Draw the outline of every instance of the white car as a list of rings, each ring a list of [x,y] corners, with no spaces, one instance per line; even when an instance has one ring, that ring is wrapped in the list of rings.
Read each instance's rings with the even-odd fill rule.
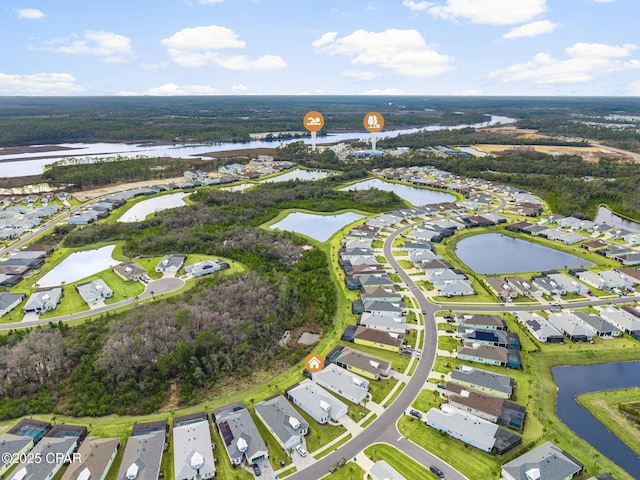
[[[305,448],[301,445],[299,445],[295,447],[296,451],[303,457],[307,456],[307,452]]]

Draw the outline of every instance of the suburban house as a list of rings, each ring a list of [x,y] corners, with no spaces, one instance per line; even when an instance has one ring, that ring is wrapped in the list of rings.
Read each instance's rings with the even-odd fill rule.
[[[402,316],[404,308],[404,304],[400,302],[396,303],[380,301],[365,301],[364,304],[364,311],[374,314],[381,315]]]
[[[540,291],[544,294],[549,296],[560,295],[565,295],[567,292],[565,288],[549,277],[545,275],[540,276],[536,276],[532,277],[532,284]]]
[[[521,443],[521,437],[502,428],[497,425],[456,408],[449,405],[443,404],[440,409],[432,408],[427,412],[425,423],[429,426],[445,433],[467,444],[486,452],[494,452],[500,455],[505,453]]]
[[[508,285],[520,295],[534,298],[538,298],[542,296],[542,292],[537,288],[526,280],[520,277],[506,277],[505,279]]]
[[[402,302],[402,298],[401,294],[397,292],[394,288],[386,286],[375,286],[373,287],[365,287],[362,291],[361,299],[365,302],[383,302],[398,303]]]
[[[210,274],[214,272],[229,268],[229,265],[225,262],[216,258],[215,260],[206,260],[184,267],[186,272],[191,274],[195,277],[198,277]]]
[[[592,331],[584,327],[575,315],[571,312],[553,312],[549,314],[548,322],[574,342],[581,341],[591,341],[593,336]]]
[[[131,435],[128,439],[126,445],[118,474],[117,480],[157,480],[160,471],[162,456],[165,446],[168,426],[166,421],[157,421],[134,424]]]
[[[258,430],[249,412],[244,405],[242,401],[237,401],[217,408],[213,410],[216,426],[223,440],[228,455],[230,460],[233,465],[240,465],[245,462],[251,464],[269,457],[267,447]]]
[[[513,298],[517,297],[518,293],[510,286],[507,283],[503,278],[495,276],[487,276],[482,280],[485,284],[494,295],[499,297],[501,296],[506,297]]]
[[[370,468],[369,475],[372,480],[408,480],[384,460],[379,460]]]
[[[505,366],[509,368],[519,369],[522,368],[522,364],[519,351],[502,347],[497,347],[485,345],[475,343],[471,347],[465,346],[457,347],[457,358],[461,360],[486,364],[486,365]]]
[[[157,265],[155,269],[157,273],[176,273],[183,265],[186,259],[186,255],[165,255]]]
[[[363,378],[333,364],[329,364],[323,370],[312,374],[312,379],[319,385],[356,404],[360,404],[367,396],[369,388],[369,381]]]
[[[513,378],[503,375],[472,367],[465,366],[461,366],[451,372],[451,380],[456,383],[493,395],[508,399],[512,396],[515,388],[515,382]]]
[[[359,319],[358,324],[366,327],[398,334],[405,334],[407,329],[406,324],[406,318],[401,316],[382,315],[364,312]]]
[[[580,294],[581,295],[586,295],[589,290],[587,286],[564,274],[560,273],[555,273],[551,274],[546,274],[548,278],[556,283],[567,292]]]
[[[19,435],[8,433],[6,433],[0,436],[0,463],[0,475],[3,475],[14,464],[10,460],[14,458],[19,458],[19,455],[26,453],[34,446],[35,441],[31,436],[25,435]]]
[[[398,352],[404,343],[404,335],[361,326],[358,326],[353,336],[353,343],[395,352]]]
[[[99,301],[113,296],[113,292],[102,279],[98,279],[85,283],[76,285],[76,289],[85,302],[89,305],[95,304]]]
[[[343,416],[348,413],[348,406],[330,394],[310,379],[306,379],[303,381],[294,385],[286,390],[287,397],[320,424],[326,423],[330,420],[337,421]]]
[[[607,285],[606,280],[597,273],[586,270],[576,272],[576,277],[588,285],[594,288],[599,289],[608,290],[615,287]]]
[[[459,409],[477,416],[485,420],[520,431],[522,431],[526,414],[526,408],[503,398],[483,393],[473,389],[468,388],[454,382],[447,382],[445,392],[448,396],[449,404]]]
[[[121,439],[115,438],[87,437],[80,446],[77,453],[80,455],[80,461],[70,463],[61,480],[104,480],[111,467],[119,449]]]
[[[439,292],[440,296],[446,297],[461,296],[473,295],[476,293],[472,286],[471,282],[465,278],[466,279],[461,279],[452,281],[441,285],[435,283],[434,286]]]
[[[495,330],[507,330],[506,322],[498,316],[495,315],[479,314],[473,315],[463,315],[456,317],[456,323],[467,328],[472,329]]]
[[[471,329],[467,328],[464,326],[460,326],[457,331],[461,333],[462,340],[465,346],[472,346],[475,344],[485,345],[508,348],[519,350],[521,349],[521,345],[518,334],[502,330],[493,330]]]
[[[542,342],[557,343],[561,343],[565,340],[563,334],[547,321],[548,320],[536,313],[531,313],[524,311],[515,311],[513,313],[521,324],[523,324],[536,339]]]
[[[610,323],[631,336],[637,339],[640,339],[640,318],[625,310],[610,306],[601,310],[600,315]]]
[[[49,480],[53,478],[65,462],[66,457],[74,452],[79,443],[83,440],[86,435],[87,431],[86,427],[58,424],[47,435],[40,440],[30,453],[33,458],[43,458],[42,462],[28,461],[23,462],[16,466],[12,473],[11,480]],[[47,461],[43,461],[46,457]]]
[[[198,412],[198,413],[175,417],[173,424],[174,454],[174,480],[206,480],[215,476],[216,469],[213,455],[211,433],[207,412]]]
[[[0,317],[4,316],[10,312],[20,304],[25,298],[25,294],[20,293],[16,294],[8,292],[0,292]]]
[[[274,395],[254,405],[256,415],[278,442],[283,449],[287,450],[303,443],[304,436],[308,433],[309,426],[299,412],[281,395]]]
[[[594,334],[602,338],[609,338],[618,337],[620,334],[620,329],[610,323],[600,316],[593,314],[587,314],[583,312],[574,312],[573,315],[581,325]]]
[[[546,442],[541,445],[527,452],[502,466],[502,477],[506,480],[530,480],[534,479],[547,480],[568,480],[582,473],[583,465],[574,458],[551,442]]]
[[[133,262],[123,262],[113,267],[113,271],[121,278],[126,281],[138,281],[143,276],[148,274],[147,270],[141,267],[137,264]]]
[[[57,306],[63,293],[62,287],[54,287],[52,288],[45,288],[36,290],[28,299],[24,307],[25,313],[36,313],[38,314],[55,309]]]
[[[392,363],[347,347],[338,346],[333,349],[326,358],[327,363],[334,363],[340,367],[357,374],[376,380],[382,377],[386,378],[391,374]]]
[[[358,276],[358,280],[361,286],[361,287],[376,286],[382,286],[386,285],[389,286],[393,286],[394,283],[391,279],[388,274],[369,274],[365,275]]]

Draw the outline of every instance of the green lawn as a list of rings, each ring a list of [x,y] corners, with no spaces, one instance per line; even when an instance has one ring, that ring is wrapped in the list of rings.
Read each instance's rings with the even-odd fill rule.
[[[373,413],[367,420],[360,424],[361,428],[365,428],[378,418],[377,415],[378,414]]]
[[[349,461],[342,467],[335,472],[329,474],[322,478],[326,478],[329,480],[362,480],[365,473],[356,463]]]
[[[382,402],[397,383],[399,379],[391,378],[387,380],[370,380],[370,392],[372,396],[373,401],[378,404]]]
[[[89,310],[89,307],[80,295],[74,285],[63,285],[63,294],[57,307],[53,310],[42,313],[39,318],[44,319],[66,315]]]
[[[456,352],[457,348],[462,345],[461,341],[452,337],[448,335],[442,335],[438,337],[438,349],[443,350],[449,352]]]
[[[291,459],[274,437],[266,428],[261,420],[256,417],[253,407],[249,407],[249,410],[261,436],[267,446],[269,454],[269,460],[274,469],[279,469],[281,460],[285,466],[292,463]]]
[[[412,407],[418,410],[423,412],[427,412],[431,408],[438,408],[443,402],[440,396],[440,391],[428,390],[422,390],[413,402]]]
[[[400,385],[393,394],[390,399],[385,402],[384,407],[387,407],[392,404],[402,391],[404,387],[404,382],[400,382]]]
[[[345,436],[345,437],[338,441],[330,447],[325,449],[314,456],[317,459],[323,458],[325,456],[331,453],[341,446],[348,442],[353,437],[350,433]]]
[[[295,405],[294,406],[309,425],[309,432],[306,439],[307,450],[311,453],[323,447],[347,431],[343,426],[337,426],[328,424],[319,424],[314,420],[305,412],[304,412]]]
[[[392,352],[385,350],[347,342],[340,340],[338,343],[342,345],[362,352],[375,357],[392,362],[392,366],[393,370],[403,373],[406,369],[408,365],[410,357],[406,355],[402,355],[398,353]]]
[[[369,458],[375,462],[382,460],[386,461],[396,470],[407,479],[419,479],[436,478],[426,467],[420,464],[395,448],[387,444],[375,444],[365,449],[365,453]]]

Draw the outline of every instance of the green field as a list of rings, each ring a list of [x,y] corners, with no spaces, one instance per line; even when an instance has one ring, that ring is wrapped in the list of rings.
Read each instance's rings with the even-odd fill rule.
[[[375,444],[365,449],[365,453],[371,460],[375,462],[383,460],[387,462],[396,470],[407,479],[421,479],[436,478],[426,467],[418,463],[414,460],[390,445],[384,444]]]

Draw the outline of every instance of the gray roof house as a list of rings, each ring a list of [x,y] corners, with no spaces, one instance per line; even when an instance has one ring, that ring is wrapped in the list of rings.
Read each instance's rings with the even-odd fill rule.
[[[368,355],[360,351],[345,347],[341,347],[341,351],[334,361],[336,365],[347,370],[375,380],[379,379],[382,376],[387,377],[391,374],[392,363],[373,356]]]
[[[406,478],[402,475],[384,460],[379,460],[374,464],[369,473],[372,480],[406,480]]]
[[[104,480],[111,467],[116,456],[120,445],[120,440],[115,438],[87,437],[82,443],[78,450],[80,461],[70,463],[61,480]]]
[[[210,428],[207,414],[202,412],[197,414],[174,418],[173,436],[174,442],[174,466],[175,480],[183,480],[208,479],[214,477],[216,470],[214,461]]]
[[[184,263],[186,259],[186,255],[165,255],[157,265],[155,269],[157,273],[175,273],[181,268]]]
[[[97,279],[93,281],[76,285],[76,289],[85,302],[90,305],[94,304],[100,300],[113,296],[113,292],[102,279]]]
[[[487,393],[504,398],[511,398],[515,385],[514,379],[508,376],[499,374],[476,368],[465,366],[461,366],[451,372],[451,380],[462,385]]]
[[[361,316],[358,324],[369,328],[401,334],[405,334],[407,329],[406,322],[406,317],[400,316],[383,315],[370,313],[365,311]]]
[[[308,433],[308,425],[300,413],[281,395],[275,395],[260,402],[254,405],[254,409],[257,416],[269,431],[276,439],[283,449],[287,450],[301,444],[304,436]]]
[[[541,342],[560,343],[564,341],[564,335],[546,320],[547,319],[536,313],[532,313],[524,311],[515,311],[511,313],[514,314],[520,323],[524,325],[535,338]]]
[[[244,462],[253,463],[268,458],[268,452],[267,447],[258,430],[249,412],[241,401],[237,401],[218,408],[214,409],[213,413],[216,425],[224,443],[228,455],[232,464],[239,465]]]
[[[589,291],[587,286],[566,275],[562,273],[555,273],[551,274],[547,274],[547,277],[552,280],[567,291],[584,295]]]
[[[472,328],[488,330],[507,330],[506,322],[500,317],[495,315],[479,314],[472,315],[464,315],[456,317],[456,324],[463,325],[467,328]]]
[[[583,465],[567,453],[559,448],[551,442],[545,442],[545,443],[505,464],[502,468],[502,477],[506,480],[566,480],[576,476],[583,470]]]
[[[25,297],[25,295],[21,293],[20,294],[16,294],[8,292],[0,292],[0,318],[6,314],[7,314],[15,308],[22,302]]]
[[[360,404],[367,396],[369,387],[369,381],[363,378],[333,364],[329,364],[321,371],[312,374],[312,379],[319,385],[356,404]]]
[[[364,311],[367,312],[379,315],[401,316],[403,312],[404,304],[400,302],[397,303],[380,301],[365,301],[364,304]]]
[[[315,383],[310,378],[305,380],[291,387],[286,390],[287,397],[320,424],[326,423],[330,420],[337,421],[343,416],[348,413],[348,406],[339,400]]]
[[[19,454],[23,454],[29,451],[34,445],[34,439],[29,436],[24,436],[8,433],[6,433],[0,436],[0,475],[2,475],[14,464],[7,459],[16,458]]]
[[[25,305],[24,310],[27,314],[33,312],[38,314],[43,312],[52,310],[56,308],[59,302],[63,292],[61,287],[54,287],[52,288],[36,290],[29,298]]]
[[[117,478],[119,480],[157,480],[160,470],[162,456],[166,440],[166,422],[149,422],[145,424],[136,424],[133,428],[132,434],[127,441]]]
[[[620,329],[610,323],[598,315],[592,314],[587,314],[583,312],[573,312],[574,315],[579,323],[588,330],[589,330],[595,335],[604,338],[616,337],[620,335]]]
[[[592,330],[585,328],[578,320],[572,312],[553,312],[549,314],[548,320],[550,324],[563,333],[573,342],[582,341],[591,341],[593,336]]]
[[[637,317],[626,311],[611,306],[601,310],[600,315],[606,320],[626,333],[633,337],[640,338],[640,318]]]

